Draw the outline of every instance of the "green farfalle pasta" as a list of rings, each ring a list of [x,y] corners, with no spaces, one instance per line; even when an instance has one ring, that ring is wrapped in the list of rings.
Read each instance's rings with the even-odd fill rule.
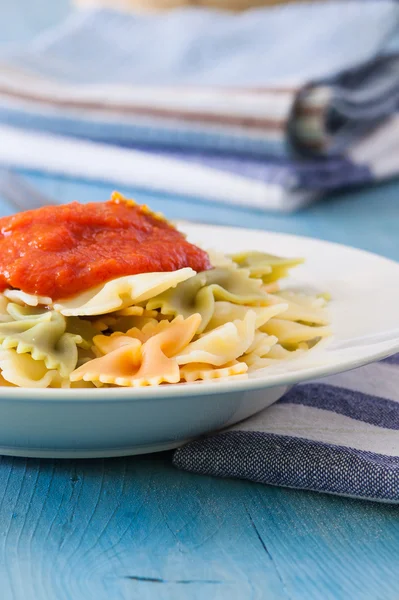
[[[6,309],[9,315],[13,321],[26,321],[39,320],[42,318],[47,319],[50,312],[42,307],[38,307],[24,306],[11,302],[9,302]]]
[[[182,315],[185,319],[194,313],[199,313],[201,317],[201,322],[198,332],[204,331],[212,317],[216,300],[227,301],[238,305],[259,306],[269,305],[268,295],[261,289],[263,280],[251,278],[249,270],[219,267],[211,270],[202,272],[159,295],[145,303],[148,310],[159,309],[162,314],[175,316]]]
[[[9,303],[6,309],[13,319],[12,321],[0,323],[0,345],[5,350],[15,349],[17,354],[30,354],[35,361],[43,361],[47,369],[59,371],[61,377],[68,377],[70,372],[75,368],[78,356],[77,344],[82,342],[82,336],[66,332],[66,318],[54,311],[17,305],[13,303]]]
[[[93,325],[91,321],[77,317],[66,317],[66,332],[72,334],[81,338],[80,343],[77,339],[77,345],[79,348],[90,349],[93,343],[93,337],[98,334],[98,329]]]
[[[251,277],[260,278],[265,284],[272,283],[282,278],[287,277],[290,269],[304,262],[303,258],[284,258],[261,252],[253,251],[251,252],[244,252],[231,255],[230,257],[239,267],[249,270]]]

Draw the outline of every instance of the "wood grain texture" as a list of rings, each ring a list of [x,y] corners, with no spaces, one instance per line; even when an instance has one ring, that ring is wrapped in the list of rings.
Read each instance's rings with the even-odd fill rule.
[[[325,600],[397,600],[399,585],[398,557],[399,535],[398,507],[275,488],[239,481],[215,479],[178,472],[172,467],[170,453],[159,455],[94,461],[46,461],[0,458],[0,600]],[[399,260],[398,226],[399,220],[399,183],[392,182],[369,190],[337,195],[294,216],[281,216],[211,205],[205,209],[199,202],[148,194],[138,190],[121,190],[173,218],[195,219],[309,235],[366,248]],[[0,21],[9,23],[3,39],[23,39],[54,20],[67,3],[48,0],[0,0]],[[25,173],[31,182],[60,202],[76,200],[106,200],[111,187]],[[0,198],[0,214],[13,212]]]
[[[0,465],[0,575],[2,600],[171,599],[179,598],[239,600],[243,599],[396,598],[399,575],[396,568],[399,525],[396,507],[280,489],[236,481],[221,480],[181,473],[172,468],[170,454],[121,459],[84,461],[44,461],[2,458]]]

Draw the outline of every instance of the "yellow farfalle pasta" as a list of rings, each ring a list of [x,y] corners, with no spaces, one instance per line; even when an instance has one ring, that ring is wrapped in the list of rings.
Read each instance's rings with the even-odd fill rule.
[[[19,387],[41,388],[54,387],[70,387],[70,383],[69,379],[62,379],[58,370],[49,369],[43,360],[34,359],[30,354],[18,354],[14,348],[7,350],[0,350],[0,367],[2,377],[9,383]]]
[[[270,335],[276,336],[282,346],[295,346],[302,342],[310,342],[331,335],[331,331],[329,327],[313,327],[299,323],[282,320],[281,318],[273,318],[260,328],[260,330]]]
[[[298,358],[304,355],[304,353],[309,351],[308,347],[301,344],[294,350],[290,351],[284,348],[280,344],[276,343],[270,347],[268,353],[263,351],[268,349],[264,346],[261,353],[252,352],[244,355],[237,360],[244,362],[248,367],[249,372],[251,372],[266,368],[277,364]]]
[[[196,272],[189,268],[185,268],[172,272],[148,273],[120,277],[67,300],[54,303],[54,309],[66,316],[87,316],[100,315],[123,309],[130,306],[149,299],[161,293],[194,276]]]
[[[35,295],[26,293],[20,290],[4,290],[4,296],[12,302],[21,304],[23,306],[29,306],[33,307],[42,306],[48,306],[52,304],[52,299],[48,297],[44,296]]]
[[[207,252],[211,263],[213,267],[234,268],[238,268],[238,264],[233,261],[232,258],[221,252],[217,251],[213,249],[208,249]]]
[[[286,301],[290,301],[294,303],[308,308],[320,309],[326,307],[328,302],[324,295],[312,295],[287,289],[279,291],[278,297]]]
[[[264,357],[268,355],[270,351],[276,344],[278,340],[275,336],[271,336],[258,330],[255,333],[254,339],[251,345],[247,350],[238,360],[246,363],[249,367],[253,367],[253,365],[258,364],[259,359]]]
[[[181,381],[192,382],[200,380],[208,380],[240,375],[244,375],[248,370],[248,366],[243,362],[234,361],[220,367],[216,367],[201,363],[191,363],[180,367],[180,377]]]
[[[272,347],[278,342],[278,338],[275,336],[271,336],[265,333],[256,330],[253,341],[246,351],[245,354],[253,353],[261,357],[269,353]]]
[[[243,320],[237,320],[223,325],[215,329],[203,334],[200,338],[192,342],[176,357],[178,364],[183,365],[190,363],[205,363],[216,366],[220,366],[238,358],[248,349],[254,340],[255,330],[256,315],[254,311],[248,310]]]
[[[141,316],[149,318],[158,318],[158,312],[153,310],[147,310],[140,306],[130,306],[115,313],[115,317],[137,316]]]
[[[287,360],[304,353],[303,352],[307,349],[303,346],[293,351],[289,351],[280,344],[276,342],[276,344],[272,346],[270,350],[265,357],[265,358],[273,360]]]
[[[319,305],[317,306],[305,305],[307,304],[300,300],[299,295],[293,294],[282,293],[280,294],[274,294],[274,300],[278,303],[275,305],[279,307],[279,303],[286,303],[287,308],[279,314],[279,319],[280,319],[317,325],[328,325],[329,321],[327,311]]]
[[[9,303],[9,299],[5,296],[2,294],[0,294],[0,323],[3,322],[7,322],[12,319],[12,318],[8,311],[7,312],[7,307]]]
[[[125,333],[129,330],[135,328],[142,329],[146,324],[158,323],[158,320],[152,317],[142,316],[136,316],[125,316],[117,317],[111,322],[109,322],[108,329],[112,332],[120,332]]]
[[[285,312],[288,307],[288,303],[274,304],[271,306],[247,306],[234,304],[230,302],[219,301],[215,302],[212,317],[207,326],[206,331],[210,330],[232,321],[237,320],[242,320],[245,316],[248,310],[252,310],[256,314],[255,327],[258,328],[265,324],[270,319]]]

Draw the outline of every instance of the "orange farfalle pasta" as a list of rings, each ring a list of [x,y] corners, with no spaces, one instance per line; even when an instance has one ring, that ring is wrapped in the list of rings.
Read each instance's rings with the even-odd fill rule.
[[[82,381],[109,384],[113,384],[121,386],[128,386],[132,385],[132,376],[140,367],[142,355],[141,354],[141,344],[138,340],[130,338],[130,345],[121,345],[105,355],[87,362],[71,373],[70,378],[72,382]]]
[[[110,336],[97,336],[93,339],[95,350],[104,355],[86,363],[73,372],[70,377],[72,382],[80,380],[135,387],[154,385],[158,385],[163,382],[176,383],[180,381],[180,369],[174,356],[186,346],[194,336],[199,326],[201,318],[199,314],[195,314],[185,319],[178,317],[171,322],[163,321],[155,326],[149,324],[141,330],[133,330],[127,334],[114,334]]]
[[[201,322],[201,316],[198,314],[194,314],[186,319],[182,317],[178,317],[170,323],[165,321],[161,322],[159,328],[164,330],[150,337],[143,345],[142,350],[142,364],[136,376],[136,381],[142,381],[137,385],[157,385],[162,382],[177,383],[180,379],[180,372],[178,364],[174,356],[189,344],[191,340],[194,336]]]

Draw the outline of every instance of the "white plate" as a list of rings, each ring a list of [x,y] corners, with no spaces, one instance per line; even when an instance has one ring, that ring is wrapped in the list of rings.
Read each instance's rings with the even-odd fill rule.
[[[192,438],[237,422],[274,403],[289,387],[298,382],[358,367],[399,351],[399,264],[363,251],[317,240],[281,234],[249,230],[185,224],[180,228],[188,234],[191,241],[226,252],[245,250],[261,250],[284,256],[304,256],[306,264],[294,270],[288,284],[304,289],[330,292],[332,296],[330,309],[334,338],[322,349],[310,352],[305,358],[258,371],[248,377],[189,384],[166,385],[155,388],[128,389],[78,389],[68,390],[0,388],[0,454],[42,457],[104,457],[150,452],[177,447]]]

